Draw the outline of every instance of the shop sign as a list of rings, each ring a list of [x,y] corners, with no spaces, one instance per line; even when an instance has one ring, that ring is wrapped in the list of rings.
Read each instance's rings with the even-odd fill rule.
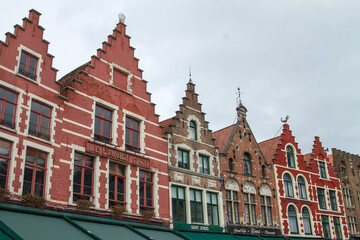
[[[272,228],[264,228],[248,226],[228,225],[227,228],[227,232],[235,234],[253,235],[266,236],[281,236],[281,232],[280,229]]]
[[[174,229],[178,230],[182,230],[200,232],[222,232],[223,230],[223,228],[218,226],[209,225],[191,224],[183,224],[177,223],[179,224],[174,223]]]

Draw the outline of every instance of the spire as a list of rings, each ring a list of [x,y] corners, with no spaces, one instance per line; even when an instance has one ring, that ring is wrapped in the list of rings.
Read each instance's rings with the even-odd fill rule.
[[[192,83],[191,74],[191,67],[189,67],[189,83]]]
[[[242,118],[246,118],[247,109],[242,104],[241,97],[242,91],[241,93],[239,86],[237,90],[237,95],[238,95],[236,99],[237,101],[237,105],[238,105],[236,109],[237,113],[238,120],[239,122]]]

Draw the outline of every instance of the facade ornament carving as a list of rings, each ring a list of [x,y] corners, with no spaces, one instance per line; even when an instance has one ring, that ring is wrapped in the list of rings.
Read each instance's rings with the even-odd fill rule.
[[[208,182],[208,187],[214,189],[216,189],[216,181],[214,180],[209,179]]]
[[[184,174],[183,173],[175,172],[174,173],[174,181],[181,183],[184,183]]]
[[[262,184],[259,190],[259,194],[263,196],[271,196],[271,191],[270,187],[266,184]]]
[[[226,180],[225,187],[228,190],[239,191],[239,186],[237,182],[236,183],[235,179],[231,178],[229,178]]]
[[[256,190],[254,184],[248,181],[247,180],[244,184],[243,189],[244,193],[247,193],[256,194]]]
[[[195,186],[201,186],[201,178],[196,176],[192,176],[192,185]]]

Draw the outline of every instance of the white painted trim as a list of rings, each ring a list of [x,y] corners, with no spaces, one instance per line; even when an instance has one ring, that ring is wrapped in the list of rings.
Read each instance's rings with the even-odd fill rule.
[[[17,57],[16,55],[17,64],[15,67],[14,72],[18,75],[28,80],[37,84],[39,84],[41,83],[41,79],[40,75],[42,71],[41,64],[42,66],[43,62],[42,55],[21,44],[20,44],[18,48],[17,47],[18,53]],[[36,79],[32,79],[25,76],[19,73],[20,64],[21,56],[22,51],[24,51],[38,58],[37,63],[36,75]]]

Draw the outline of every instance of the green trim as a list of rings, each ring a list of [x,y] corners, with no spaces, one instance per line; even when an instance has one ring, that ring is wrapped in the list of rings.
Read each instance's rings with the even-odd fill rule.
[[[175,200],[176,202],[176,206],[173,205],[173,203],[170,204],[172,204],[172,208],[173,212],[175,207],[176,209],[176,217],[174,216],[172,216],[174,222],[181,223],[186,223],[187,221],[186,207],[186,203],[185,188],[180,186],[172,185],[171,188],[171,192],[172,194],[172,189],[175,189],[176,195],[176,196],[171,195],[171,199],[172,201]],[[179,206],[180,202],[183,202],[184,206],[184,221],[179,221],[180,212],[180,208]],[[183,199],[179,198],[179,191],[182,190],[183,192]]]
[[[208,225],[218,226],[220,224],[219,219],[219,215],[218,198],[218,194],[216,193],[210,192],[206,192],[206,197],[207,199],[208,197],[208,193],[210,198],[210,204],[206,198],[207,203],[207,210],[209,205],[210,206],[210,210],[211,220],[212,224],[208,223],[210,224]],[[213,224],[214,220],[214,213],[212,209],[213,206],[216,206],[217,216],[217,223],[219,224]],[[213,203],[212,200],[213,195],[215,195],[216,203]],[[209,214],[209,209],[208,211],[208,216]],[[208,221],[209,222],[209,218]]]
[[[177,161],[178,167],[186,169],[190,169],[190,152],[186,150],[178,148],[178,154],[177,158],[178,157]],[[187,167],[184,167],[184,162],[185,158],[184,157],[184,153],[188,154],[187,155],[187,159],[186,157],[187,163]],[[181,162],[182,166],[179,166],[179,162]],[[182,159],[179,159],[180,158]],[[179,161],[180,160],[182,161]]]
[[[25,240],[21,237],[9,227],[2,221],[0,219],[0,231],[7,235],[8,236],[12,239],[17,240]]]
[[[331,208],[333,211],[337,211],[338,209],[336,198],[336,194],[335,190],[329,190],[330,201],[331,207]]]
[[[204,221],[203,205],[202,192],[201,190],[191,189],[190,190],[190,211],[191,209],[191,205],[194,204],[195,208],[194,206],[195,211],[191,213],[194,214],[196,222],[193,223],[203,223]],[[195,210],[199,207],[198,205],[202,206],[201,207],[201,222],[197,222],[199,216],[197,216],[197,211]],[[200,202],[196,197],[196,193],[199,192],[200,194]],[[191,200],[191,192],[193,191],[194,200]],[[192,223],[192,218],[193,214],[191,217],[191,221]]]
[[[65,216],[62,217],[62,218],[71,225],[79,230],[85,234],[93,239],[98,240],[103,240],[97,236],[84,228],[78,224],[73,221],[69,218]]]
[[[321,209],[327,209],[326,206],[325,190],[322,188],[317,188],[317,193],[318,197],[319,207]]]
[[[191,120],[189,126],[190,124],[189,128],[190,126],[190,132],[193,131],[195,131],[195,135],[194,138],[195,139],[191,138],[193,140],[197,140],[197,123],[196,125],[195,121]],[[191,133],[190,134],[191,136]]]
[[[321,178],[327,179],[326,167],[325,162],[319,161],[319,169]]]
[[[206,156],[199,154],[199,163],[201,163],[203,167],[202,166],[202,170],[200,169],[199,169],[201,173],[208,174],[210,174],[209,162],[209,158],[210,157]],[[205,164],[207,167],[207,172],[205,172]]]

